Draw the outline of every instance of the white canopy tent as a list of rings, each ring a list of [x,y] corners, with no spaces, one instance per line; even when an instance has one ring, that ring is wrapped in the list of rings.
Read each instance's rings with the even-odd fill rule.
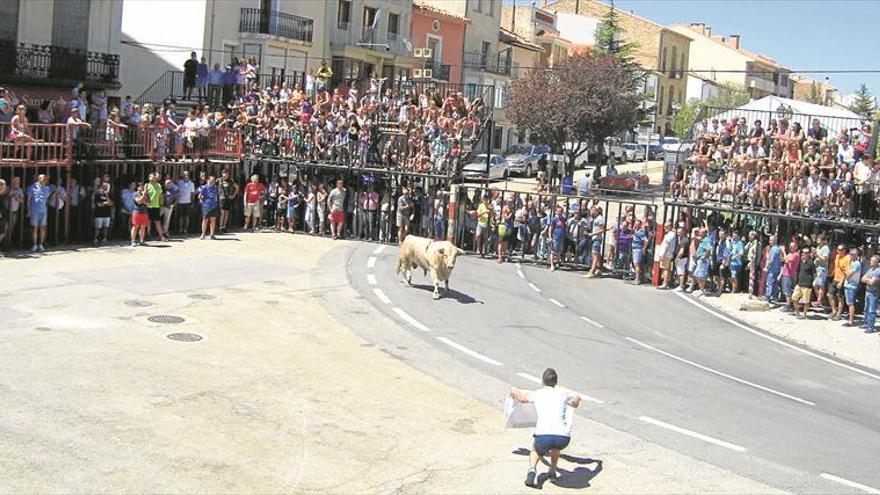
[[[813,119],[818,119],[823,127],[827,129],[831,137],[842,129],[849,129],[858,127],[863,118],[857,114],[846,109],[830,107],[771,95],[750,102],[735,109],[721,110],[710,118],[715,119],[738,119],[744,116],[750,125],[756,120],[761,120],[766,127],[770,119],[787,119],[790,123],[799,122],[804,129],[808,129]]]

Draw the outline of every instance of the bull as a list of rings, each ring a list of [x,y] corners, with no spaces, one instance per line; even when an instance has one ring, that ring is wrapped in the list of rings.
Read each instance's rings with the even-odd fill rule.
[[[442,281],[445,286],[445,293],[449,293],[449,280],[451,273],[454,268],[457,256],[465,252],[448,241],[437,241],[409,234],[399,246],[399,258],[397,268],[397,275],[403,272],[405,284],[411,285],[412,269],[421,268],[426,276],[430,273],[434,286],[433,299],[440,299],[439,285]]]

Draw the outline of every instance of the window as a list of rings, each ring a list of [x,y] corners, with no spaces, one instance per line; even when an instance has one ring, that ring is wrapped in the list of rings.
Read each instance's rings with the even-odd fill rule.
[[[340,0],[338,9],[337,18],[337,24],[340,29],[348,29],[351,19],[351,0]]]
[[[0,17],[0,40],[9,40],[17,43],[18,35],[19,11],[19,0],[0,0],[0,11],[5,12]]]
[[[658,106],[657,104],[659,115],[664,115],[664,91],[662,87],[662,85],[659,92]]]
[[[492,144],[493,150],[497,150],[501,148],[503,140],[503,128],[499,126],[495,126],[493,134],[493,142]]]
[[[363,14],[363,27],[372,27],[376,19],[377,13],[377,9],[370,7],[364,7]]]
[[[507,84],[502,81],[496,81],[494,85],[495,87],[494,93],[495,97],[494,107],[499,109],[507,107]]]
[[[88,49],[90,0],[67,0],[62,2],[56,2],[53,8],[53,20],[52,45],[84,51]]]
[[[398,38],[399,30],[400,19],[400,15],[395,13],[389,13],[388,20],[388,40],[395,40]]]
[[[678,53],[677,47],[674,46],[672,50],[672,56],[670,60],[670,77],[675,78],[676,76],[676,64],[678,57]]]
[[[668,86],[667,108],[667,112],[666,110],[667,115],[672,115],[673,113],[674,93],[674,89],[672,86]]]
[[[665,46],[662,51],[661,59],[660,64],[660,72],[665,74],[666,70],[666,65],[667,49]]]
[[[685,62],[685,55],[683,52],[680,57],[680,62],[679,67],[682,72],[683,73],[687,71],[686,65]]]

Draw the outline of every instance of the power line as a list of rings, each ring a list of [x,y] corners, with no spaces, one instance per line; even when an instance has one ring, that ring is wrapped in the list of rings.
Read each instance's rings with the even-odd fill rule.
[[[808,69],[752,70],[745,69],[687,68],[688,73],[717,73],[728,74],[732,73],[755,74],[784,74],[788,73],[807,74],[880,74],[880,69]],[[182,53],[196,52],[229,53],[229,51],[220,49],[203,49],[191,47],[153,43],[132,42],[124,40],[120,43],[153,52]],[[270,57],[287,60],[327,60],[331,59],[349,61],[363,62],[363,60],[349,57],[333,57],[329,58],[317,57],[311,57],[307,55],[282,55],[263,52],[262,57]],[[562,67],[530,66],[511,66],[510,70],[527,70],[531,69],[552,70],[566,70]],[[492,63],[488,59],[486,63],[441,64],[452,67],[471,68],[482,68]],[[642,68],[642,70],[650,72],[668,73],[670,70]],[[860,0],[864,1],[876,1],[874,0]]]

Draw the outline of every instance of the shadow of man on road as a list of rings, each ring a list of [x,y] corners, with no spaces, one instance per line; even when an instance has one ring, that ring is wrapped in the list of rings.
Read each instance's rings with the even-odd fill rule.
[[[572,470],[568,471],[557,466],[558,477],[554,484],[559,487],[573,489],[581,489],[589,487],[592,480],[602,472],[603,468],[603,461],[598,459],[577,457],[566,454],[561,454],[560,459],[571,463],[580,465]],[[549,478],[549,473],[542,473],[536,481],[540,489]],[[519,448],[512,452],[517,455],[528,456],[531,450],[524,448]],[[541,461],[544,465],[549,467],[549,461],[541,456]],[[582,466],[588,464],[595,464],[592,469]]]

